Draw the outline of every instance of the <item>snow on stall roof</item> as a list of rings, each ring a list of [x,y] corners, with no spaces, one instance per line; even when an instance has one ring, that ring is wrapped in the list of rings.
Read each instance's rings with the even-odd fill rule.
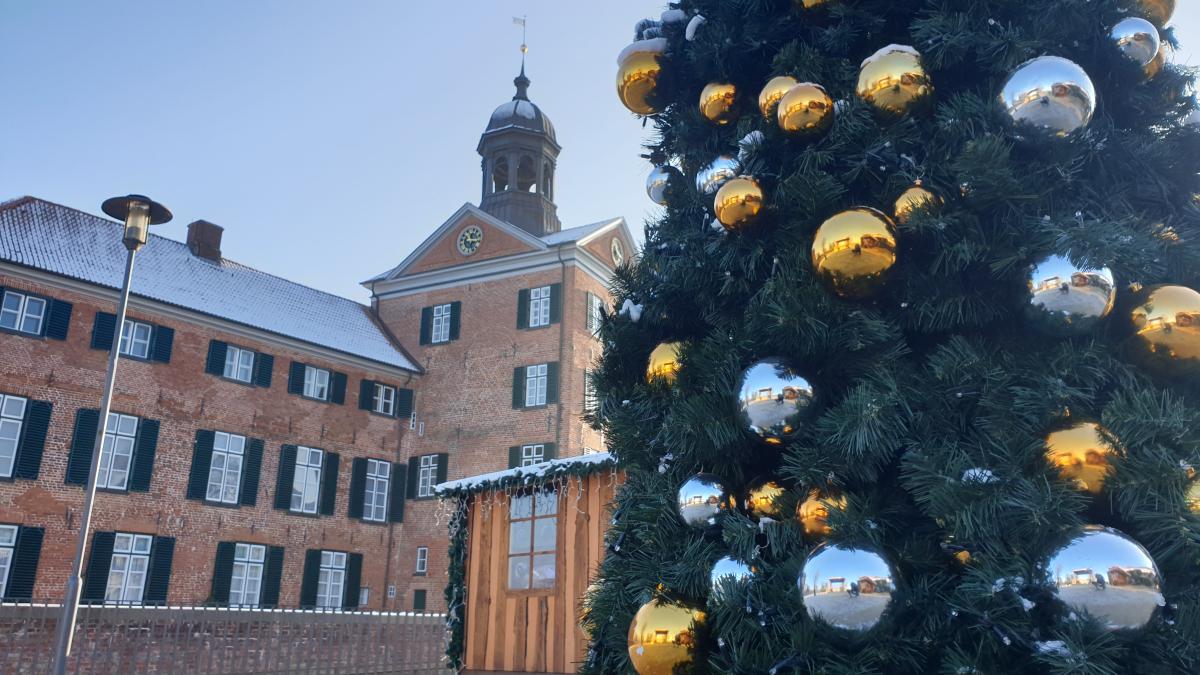
[[[578,241],[620,220],[619,218],[615,218],[563,230],[542,236],[541,238],[546,244],[551,246],[569,242]]]
[[[597,469],[615,462],[615,458],[608,452],[600,452],[571,457],[554,459],[534,465],[493,472],[442,483],[436,486],[435,492],[441,494],[462,490],[471,491],[510,482],[520,482],[552,475],[558,470],[589,465]]]
[[[414,371],[420,370],[370,316],[369,308],[351,300],[303,286],[226,259],[215,262],[193,255],[185,243],[152,234],[146,246],[138,253],[131,294],[213,316],[383,364]],[[121,238],[121,223],[32,197],[25,197],[0,204],[0,260],[114,289],[121,287],[126,254]]]

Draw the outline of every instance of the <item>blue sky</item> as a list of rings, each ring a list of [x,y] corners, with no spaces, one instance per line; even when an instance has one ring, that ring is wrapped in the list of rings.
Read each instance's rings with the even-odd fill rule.
[[[554,122],[561,146],[555,194],[564,228],[623,214],[636,233],[655,208],[644,195],[645,161],[639,157],[643,128],[618,102],[614,92],[615,56],[630,40],[636,19],[658,15],[665,3],[653,0],[612,0],[600,4],[558,0],[475,0],[461,3],[404,1],[214,0],[199,2],[0,0],[0,141],[0,200],[30,194],[95,213],[105,197],[132,192],[146,193],[172,208],[176,219],[156,232],[183,240],[187,222],[203,218],[225,226],[225,257],[319,288],[365,301],[360,281],[395,264],[465,201],[478,202],[481,182],[476,144],[492,110],[513,95],[521,35],[511,17],[528,14],[530,96]],[[1200,35],[1200,7],[1182,2],[1174,21],[1183,40]],[[1187,45],[1176,60],[1195,64]]]

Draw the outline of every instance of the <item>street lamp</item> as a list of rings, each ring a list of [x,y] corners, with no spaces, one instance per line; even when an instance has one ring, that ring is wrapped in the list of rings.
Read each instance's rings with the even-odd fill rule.
[[[111,344],[98,424],[91,457],[89,475],[85,489],[85,499],[81,514],[77,547],[66,589],[56,635],[55,674],[65,674],[73,637],[81,589],[81,573],[97,485],[100,464],[99,460],[114,386],[136,252],[147,243],[149,226],[170,221],[173,217],[169,210],[145,196],[128,195],[105,200],[101,207],[105,214],[124,222],[123,242],[128,252],[123,280],[120,292],[116,321],[117,330]]]

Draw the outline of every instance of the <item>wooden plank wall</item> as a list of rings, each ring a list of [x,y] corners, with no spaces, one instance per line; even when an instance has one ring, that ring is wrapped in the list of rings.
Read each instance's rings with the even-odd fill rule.
[[[603,553],[603,538],[610,521],[610,507],[620,477],[606,469],[582,478],[571,478],[565,489],[560,489],[555,588],[541,591],[511,591],[507,590],[508,498],[504,493],[482,493],[472,498],[468,519],[467,588],[464,666],[469,671],[556,673],[574,672],[586,654],[587,638],[579,626],[580,602],[594,572],[598,569]]]

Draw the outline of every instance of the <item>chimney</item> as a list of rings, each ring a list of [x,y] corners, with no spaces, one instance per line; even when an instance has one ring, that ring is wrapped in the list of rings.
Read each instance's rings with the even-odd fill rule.
[[[223,231],[222,227],[210,222],[202,220],[196,220],[188,225],[187,244],[193,255],[217,262],[221,261],[221,240]]]

